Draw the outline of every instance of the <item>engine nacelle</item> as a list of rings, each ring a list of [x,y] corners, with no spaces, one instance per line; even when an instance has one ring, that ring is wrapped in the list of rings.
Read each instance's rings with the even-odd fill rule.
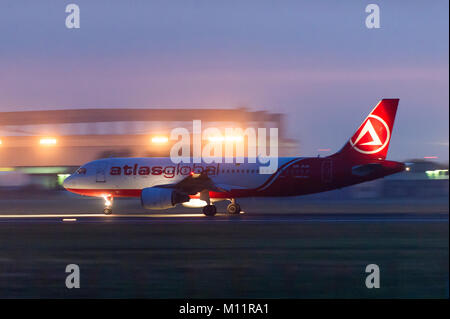
[[[186,202],[190,200],[188,195],[181,194],[171,189],[164,188],[150,187],[148,188],[144,188],[141,193],[141,203],[144,208],[149,209],[156,209],[154,210],[166,209],[174,207],[176,204]]]

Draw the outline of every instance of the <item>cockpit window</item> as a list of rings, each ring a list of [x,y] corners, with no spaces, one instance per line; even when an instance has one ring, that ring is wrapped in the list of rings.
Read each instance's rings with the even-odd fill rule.
[[[82,167],[78,169],[77,168],[76,174],[85,175],[86,173],[86,168]]]

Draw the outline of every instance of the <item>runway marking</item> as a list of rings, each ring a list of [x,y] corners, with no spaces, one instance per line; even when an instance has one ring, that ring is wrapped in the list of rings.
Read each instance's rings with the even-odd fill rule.
[[[376,214],[362,214],[349,216],[349,214],[332,216],[330,215],[306,215],[302,214],[294,215],[253,215],[242,215],[231,216],[227,214],[218,214],[214,217],[208,217],[202,214],[131,214],[127,215],[123,214],[117,215],[91,214],[19,214],[0,215],[0,222],[4,223],[21,221],[30,223],[35,222],[62,222],[67,222],[94,223],[110,222],[121,223],[191,223],[195,222],[210,223],[244,223],[248,222],[257,223],[357,223],[380,222],[386,223],[405,222],[413,223],[422,222],[448,222],[448,214],[439,214],[427,213],[422,215],[412,214],[384,214],[380,216]]]
[[[203,214],[119,214],[121,215],[115,214],[110,215],[100,214],[10,214],[6,215],[0,215],[0,219],[13,218],[62,218],[91,217],[113,218],[116,217],[120,218],[127,217],[151,217],[156,218],[179,217],[207,217]],[[221,214],[216,216],[225,216]]]
[[[17,214],[13,215],[0,215],[0,218],[63,218],[82,217],[104,217],[107,215],[101,214]]]

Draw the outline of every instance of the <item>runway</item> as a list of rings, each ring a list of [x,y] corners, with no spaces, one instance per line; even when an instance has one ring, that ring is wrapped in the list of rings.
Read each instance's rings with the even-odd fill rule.
[[[109,215],[98,214],[93,204],[88,210],[81,206],[63,208],[63,203],[40,205],[29,211],[24,203],[14,206],[10,205],[8,210],[0,210],[0,298],[254,298],[448,298],[449,238],[448,212],[437,211],[415,212],[399,212],[398,207],[390,213],[387,209],[355,212],[345,213],[343,205],[336,211],[330,205],[326,213],[303,209],[297,212],[255,209],[236,216],[219,213],[213,217],[207,217],[195,210],[167,212],[128,210],[125,204],[116,210],[124,213]],[[365,287],[365,266],[372,263],[379,265],[382,273],[382,289],[370,290]],[[65,266],[73,263],[79,265],[81,273],[81,288],[69,290],[65,286]]]
[[[122,224],[133,223],[369,223],[373,222],[384,223],[449,223],[448,214],[444,213],[397,213],[347,214],[288,214],[284,213],[262,214],[254,213],[250,214],[242,213],[238,215],[231,215],[220,213],[213,217],[208,217],[202,214],[165,214],[158,213],[154,214],[116,214],[109,215],[99,214],[10,214],[0,215],[0,223],[55,223],[66,222],[89,223],[118,223]]]

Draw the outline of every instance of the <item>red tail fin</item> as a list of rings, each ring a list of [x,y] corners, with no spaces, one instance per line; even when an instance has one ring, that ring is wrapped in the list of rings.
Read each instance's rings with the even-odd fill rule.
[[[366,162],[372,160],[385,160],[388,150],[394,122],[399,101],[399,99],[384,99],[379,102],[368,116],[363,122],[354,134],[337,155],[343,156],[355,162]]]

